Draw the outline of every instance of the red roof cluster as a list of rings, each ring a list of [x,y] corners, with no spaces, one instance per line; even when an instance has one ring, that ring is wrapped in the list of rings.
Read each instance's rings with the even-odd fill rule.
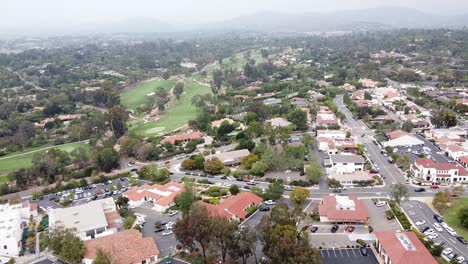
[[[202,137],[203,135],[203,133],[198,131],[194,131],[194,132],[188,134],[180,135],[175,135],[166,137],[160,142],[163,144],[167,142],[172,143],[170,144],[175,144],[176,141],[187,141],[197,139]]]
[[[419,165],[425,168],[429,168],[439,170],[439,171],[444,170],[457,170],[459,171],[458,175],[463,176],[463,175],[467,175],[468,172],[463,167],[448,163],[437,163],[432,160],[433,159],[425,158],[418,158],[415,162],[415,164]]]
[[[408,263],[415,264],[437,264],[437,262],[434,258],[422,243],[413,232],[399,232],[391,231],[389,232],[375,232],[375,235],[378,241],[389,258],[392,264],[404,264]],[[410,250],[406,248],[397,236],[398,233],[404,234],[410,241],[414,248]]]
[[[318,206],[320,216],[327,217],[331,221],[342,222],[340,221],[347,222],[366,222],[369,217],[367,210],[364,204],[358,197],[354,196],[347,197],[354,202],[354,207],[352,210],[340,209],[337,200],[337,196],[330,195],[332,196],[326,196],[323,200],[322,204]]]
[[[393,131],[389,133],[387,133],[387,137],[392,140],[407,135],[411,135],[407,132],[402,130],[397,130]]]
[[[206,207],[211,216],[220,216],[225,218],[230,219],[234,217],[238,219],[244,219],[248,213],[246,209],[247,209],[253,205],[260,205],[262,202],[262,198],[250,192],[243,192],[236,195],[232,195],[223,201],[218,205],[209,204],[202,201],[197,202]]]
[[[139,187],[135,187],[123,193],[123,195],[129,199],[129,201],[139,201],[145,198],[145,197],[153,199],[153,203],[162,206],[166,206],[170,204],[174,201],[175,197],[184,190],[184,185],[176,182],[170,182],[163,185],[155,184],[153,185],[145,184]]]

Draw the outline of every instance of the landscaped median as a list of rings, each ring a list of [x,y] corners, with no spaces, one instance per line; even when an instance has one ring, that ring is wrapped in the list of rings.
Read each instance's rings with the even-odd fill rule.
[[[407,217],[404,212],[402,212],[395,202],[391,200],[388,200],[387,202],[391,209],[394,215],[397,219],[400,224],[404,230],[411,230],[412,225]]]

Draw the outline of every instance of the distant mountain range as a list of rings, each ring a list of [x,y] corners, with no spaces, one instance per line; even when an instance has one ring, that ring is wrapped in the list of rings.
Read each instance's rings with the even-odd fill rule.
[[[304,32],[346,30],[373,29],[398,28],[440,28],[444,27],[457,28],[468,26],[468,14],[453,16],[437,16],[425,13],[414,9],[394,7],[380,8],[340,11],[329,13],[311,13],[299,15],[272,13],[259,13],[252,15],[235,18],[221,23],[216,27],[222,27],[226,29],[245,29],[272,32]]]
[[[379,8],[339,11],[327,13],[315,13],[293,14],[264,12],[235,18],[220,22],[202,25],[177,26],[152,18],[136,18],[128,19],[118,23],[114,23],[95,25],[69,25],[57,23],[53,25],[43,26],[38,25],[16,28],[12,25],[0,25],[0,34],[18,34],[28,35],[51,34],[56,35],[69,34],[114,33],[157,33],[180,32],[205,32],[212,31],[216,32],[232,30],[243,30],[276,33],[343,31],[370,30],[377,30],[395,28],[459,28],[468,26],[468,13],[451,16],[441,16],[425,13],[415,9],[396,7]]]

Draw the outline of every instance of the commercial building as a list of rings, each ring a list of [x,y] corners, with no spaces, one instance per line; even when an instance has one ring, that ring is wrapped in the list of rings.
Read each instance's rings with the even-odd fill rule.
[[[0,263],[4,262],[5,263],[11,258],[15,258],[19,256],[22,245],[22,237],[23,229],[28,226],[30,216],[37,217],[37,204],[26,202],[19,204],[0,204]]]
[[[340,153],[342,154],[337,154],[329,155],[330,159],[330,163],[331,167],[330,171],[336,174],[352,173],[358,171],[363,171],[365,162],[364,158],[358,155],[347,153]]]
[[[275,98],[270,98],[263,100],[263,104],[266,105],[276,105],[281,103],[281,99]]]
[[[96,257],[98,250],[108,253],[111,257],[112,263],[116,264],[153,263],[158,263],[160,252],[155,242],[152,237],[147,237],[143,238],[141,232],[132,228],[131,230],[127,230],[107,236],[85,241],[84,245],[85,247],[84,264],[91,264]]]
[[[423,141],[416,138],[415,136],[411,135],[404,135],[394,139],[393,139],[383,143],[383,144],[386,148],[387,146],[394,147],[410,147],[415,146],[424,145],[424,143]]]
[[[220,216],[230,220],[240,221],[246,218],[248,213],[248,209],[253,206],[257,206],[262,204],[262,198],[250,192],[242,192],[236,195],[232,195],[217,205],[210,204],[202,201],[197,202],[197,203],[206,207],[211,216]]]
[[[75,228],[79,237],[83,240],[86,240],[109,235],[116,233],[118,228],[122,225],[122,220],[116,209],[116,206],[113,198],[105,198],[107,199],[98,200],[75,206],[66,208],[60,208],[49,210],[49,223],[51,227],[59,225],[69,228]]]
[[[367,210],[364,204],[358,197],[354,196],[340,196],[330,195],[323,198],[322,202],[318,206],[320,218],[320,222],[345,223],[367,223],[369,216]]]
[[[241,149],[243,150],[238,150],[218,153],[206,156],[205,160],[211,159],[215,157],[222,161],[225,166],[235,166],[240,164],[243,158],[248,156],[250,153],[250,151],[246,149]]]
[[[377,251],[382,258],[384,264],[405,264],[409,263],[414,264],[436,264],[438,263],[424,245],[417,237],[414,233],[409,231],[405,232],[393,231],[387,232],[375,232]]]
[[[356,171],[351,173],[335,174],[330,174],[329,173],[328,178],[337,180],[342,186],[348,187],[353,186],[357,186],[362,183],[369,182],[374,182],[375,180],[371,174],[367,171]]]
[[[279,117],[275,117],[277,118],[273,118],[267,121],[268,122],[270,123],[272,127],[286,127],[292,125],[292,123],[283,118]]]
[[[437,163],[430,159],[426,158],[418,158],[410,168],[410,170],[414,175],[416,180],[423,184],[446,184],[462,182],[468,182],[468,173],[463,166],[449,163]]]
[[[329,154],[338,154],[339,152],[354,153],[354,154],[358,153],[358,149],[357,145],[354,140],[355,139],[350,138],[346,138],[340,139],[341,138],[331,139],[323,137],[317,137],[316,139],[318,147],[319,150],[325,152]]]
[[[175,197],[179,194],[184,191],[184,185],[176,182],[170,182],[163,185],[156,184],[152,185],[146,184],[138,187],[134,187],[127,191],[122,194],[129,199],[128,203],[131,208],[134,208],[142,205],[145,201],[153,203],[153,209],[159,212],[163,212],[175,204]]]

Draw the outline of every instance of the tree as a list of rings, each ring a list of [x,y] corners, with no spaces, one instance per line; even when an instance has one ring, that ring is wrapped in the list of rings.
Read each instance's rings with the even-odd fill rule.
[[[258,238],[256,232],[252,229],[247,226],[234,233],[234,238],[230,242],[229,251],[229,255],[234,259],[241,259],[243,264],[247,264],[247,260],[251,255],[255,256],[255,263],[257,263],[256,254],[256,247]]]
[[[239,187],[238,185],[234,184],[230,186],[229,191],[231,194],[232,195],[236,195],[240,192]]]
[[[229,221],[223,217],[217,216],[211,219],[211,223],[212,227],[211,228],[212,242],[213,247],[219,251],[221,255],[222,262],[225,263],[228,251],[232,245],[231,240],[233,240],[237,231],[238,224],[234,221]]]
[[[468,207],[466,206],[465,206],[458,211],[457,216],[460,224],[464,229],[468,228]]]
[[[113,262],[111,256],[111,254],[102,250],[101,248],[98,248],[96,252],[96,256],[93,261],[92,264],[112,264]]]
[[[205,157],[204,159],[203,155],[199,154],[197,155],[191,156],[190,159],[194,160],[196,164],[196,169],[201,170],[205,169],[204,168]]]
[[[252,166],[250,172],[252,175],[259,176],[263,176],[264,174],[268,169],[268,164],[262,161],[256,161]]]
[[[408,189],[405,185],[401,183],[396,183],[398,184],[393,185],[390,194],[393,199],[396,203],[396,204],[400,205],[402,201],[403,201],[407,200],[409,195],[408,190]]]
[[[177,221],[173,227],[173,231],[177,240],[184,246],[188,248],[192,248],[197,242],[199,244],[202,250],[204,260],[206,261],[206,251],[213,237],[212,232],[212,226],[209,215],[207,209],[203,206],[194,206],[187,214],[183,214],[182,218]]]
[[[280,181],[274,181],[273,183],[269,184],[268,188],[266,189],[264,194],[263,195],[264,200],[279,200],[282,196],[284,190],[284,186],[282,182]]]
[[[119,162],[120,158],[118,152],[112,148],[104,148],[101,150],[97,151],[96,156],[96,162],[100,169],[104,171],[105,172],[109,172],[113,169],[119,167]]]
[[[397,165],[405,170],[408,169],[411,163],[411,160],[407,154],[404,154],[397,157],[396,163]]]
[[[116,138],[120,138],[123,134],[124,135],[127,130],[126,121],[127,123],[128,117],[128,113],[127,113],[125,108],[124,107],[119,105],[120,106],[115,106],[111,108],[107,115],[107,118],[110,124],[111,128],[111,130]]]
[[[184,92],[184,83],[182,81],[178,81],[174,87],[173,92],[175,95],[178,101],[180,99],[180,95]]]
[[[18,126],[16,132],[13,137],[13,141],[18,145],[21,146],[21,150],[24,151],[24,149],[28,143],[31,137],[33,137],[35,133],[34,125],[30,122],[28,121],[22,121]]]
[[[260,160],[259,156],[253,153],[250,153],[249,155],[243,158],[241,162],[242,166],[246,169],[251,169],[252,165],[256,162]]]
[[[409,132],[411,132],[414,127],[413,123],[410,120],[406,120],[408,121],[405,121],[402,125],[401,129],[404,131]]]
[[[310,196],[310,192],[308,189],[301,187],[296,187],[290,194],[290,198],[293,203],[294,203],[295,207],[300,208],[300,207],[305,200]]]
[[[79,167],[80,169],[85,167],[90,163],[90,159],[91,157],[90,152],[86,149],[82,147],[80,147],[71,151],[70,156],[74,164],[78,165],[78,169]]]
[[[193,187],[190,183],[185,183],[184,190],[183,192],[176,196],[175,201],[176,204],[179,210],[184,214],[189,212],[192,207],[193,203],[197,200],[197,198],[194,192]]]
[[[451,127],[456,126],[458,121],[455,112],[448,108],[441,108],[443,109],[436,110],[432,112],[431,118],[431,122],[436,128],[440,128]]]
[[[311,135],[309,134],[305,134],[303,135],[301,140],[303,144],[308,148],[306,149],[309,149],[313,142],[313,139]]]
[[[223,169],[224,169],[224,165],[222,161],[215,157],[210,160],[205,161],[204,164],[204,171],[207,173],[217,175],[215,174],[220,174]]]
[[[252,122],[257,121],[258,121],[258,118],[256,113],[252,112],[248,112],[244,117],[243,120],[246,125],[250,125]]]
[[[441,191],[437,192],[433,199],[432,203],[435,209],[441,213],[442,215],[448,207],[448,203],[450,202],[450,194],[448,190],[444,190],[446,191]]]
[[[129,200],[127,197],[121,196],[116,200],[115,204],[116,204],[118,208],[120,208],[126,205],[127,205],[127,204]]]
[[[181,165],[182,170],[193,170],[197,169],[197,162],[196,164],[195,160],[191,159],[187,159],[183,161]]]
[[[313,161],[306,166],[305,173],[307,178],[311,184],[318,184],[323,174],[322,167],[322,166],[320,163]]]
[[[371,94],[367,91],[365,91],[364,95],[364,99],[367,100],[372,100],[372,98]]]
[[[463,194],[465,190],[463,185],[457,185],[459,186],[454,186],[451,191],[452,193],[453,194],[458,197],[462,195],[463,195]]]
[[[340,182],[333,178],[329,178],[328,180],[328,184],[330,188],[341,188],[342,186]]]
[[[305,130],[308,128],[307,121],[307,115],[305,112],[298,108],[297,108],[288,113],[288,120],[294,124],[298,130]]]
[[[250,151],[254,149],[256,145],[255,144],[252,140],[243,138],[238,141],[238,147],[237,145],[236,149],[248,149]]]
[[[48,230],[45,237],[46,244],[50,250],[62,260],[68,263],[76,264],[81,263],[85,252],[83,241],[76,235],[74,230],[62,227],[63,226],[58,226]]]
[[[168,169],[166,168],[159,168],[157,164],[150,164],[140,169],[138,172],[139,177],[143,179],[155,182],[162,182],[166,180],[170,173]]]

